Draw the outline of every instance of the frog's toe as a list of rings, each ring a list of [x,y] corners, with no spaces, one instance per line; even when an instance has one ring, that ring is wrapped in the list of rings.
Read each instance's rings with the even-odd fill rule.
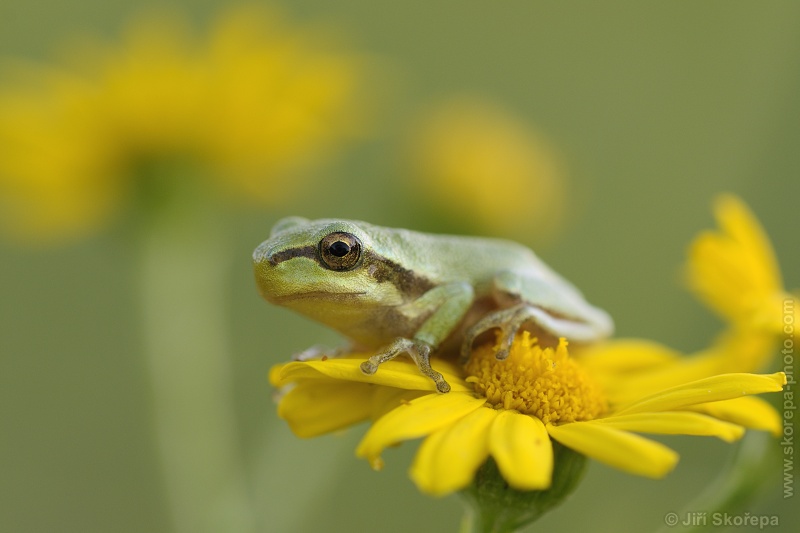
[[[417,363],[420,372],[434,381],[438,392],[443,393],[450,392],[451,388],[448,382],[444,378],[442,374],[436,371],[430,366],[429,361],[426,361],[421,363]]]
[[[443,393],[448,393],[451,389],[449,383],[439,374],[439,379],[433,378],[436,385],[438,392]]]
[[[496,359],[501,361],[507,359],[509,355],[509,350],[505,349],[501,349],[496,352],[495,357]]]
[[[360,368],[363,373],[367,375],[371,375],[375,374],[378,368],[378,365],[369,360],[361,363]]]

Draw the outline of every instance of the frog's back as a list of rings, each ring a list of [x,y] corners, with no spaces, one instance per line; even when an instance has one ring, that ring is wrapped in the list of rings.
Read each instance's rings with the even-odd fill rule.
[[[511,271],[521,274],[537,272],[546,277],[561,278],[536,256],[532,250],[520,244],[506,240],[493,238],[452,235],[429,234],[403,229],[385,228],[373,226],[374,230],[368,230],[373,238],[375,249],[390,261],[394,261],[422,276],[427,276],[435,283],[463,280],[476,284],[490,281],[498,272]]]

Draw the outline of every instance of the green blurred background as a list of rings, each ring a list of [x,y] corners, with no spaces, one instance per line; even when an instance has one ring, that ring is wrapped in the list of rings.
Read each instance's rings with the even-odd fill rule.
[[[793,2],[572,3],[564,7],[535,2],[396,2],[294,0],[280,5],[294,24],[321,23],[337,28],[353,50],[368,54],[377,65],[366,85],[379,94],[368,135],[348,144],[317,171],[317,182],[275,208],[230,210],[226,216],[233,264],[225,309],[233,350],[231,363],[238,438],[263,531],[455,531],[463,510],[457,496],[436,500],[419,494],[405,474],[415,447],[407,444],[386,454],[387,469],[377,474],[352,454],[363,428],[309,441],[297,440],[277,417],[266,378],[269,367],[313,343],[338,344],[338,335],[289,312],[269,306],[257,296],[249,256],[278,217],[291,214],[365,219],[379,224],[427,230],[476,231],[457,217],[442,215],[423,189],[409,184],[409,148],[416,124],[434,105],[464,95],[476,95],[505,109],[555,145],[567,170],[566,221],[553,236],[530,235],[538,253],[616,318],[618,335],[648,337],[688,351],[706,346],[721,325],[681,287],[679,269],[692,236],[711,225],[710,202],[719,191],[736,192],[754,209],[772,238],[789,288],[800,286],[800,97],[800,4]],[[100,235],[54,247],[26,247],[5,242],[0,252],[0,530],[12,532],[171,532],[156,452],[150,386],[141,347],[134,254],[123,219]],[[726,461],[733,447],[710,439],[666,438],[682,455],[676,471],[660,482],[630,476],[594,463],[573,498],[538,523],[540,531],[642,532],[658,530],[666,512],[681,510]],[[3,0],[0,4],[0,56],[54,62],[62,42],[87,33],[111,42],[142,5],[132,1]],[[780,531],[794,531],[800,519],[797,503],[783,498],[778,464],[768,490],[741,513],[780,516]],[[175,2],[201,28],[227,3],[204,0]]]

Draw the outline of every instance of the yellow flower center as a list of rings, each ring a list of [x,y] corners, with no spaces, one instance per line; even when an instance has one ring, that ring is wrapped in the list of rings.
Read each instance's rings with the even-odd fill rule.
[[[541,348],[528,332],[524,332],[515,339],[507,359],[498,361],[495,356],[497,349],[490,344],[483,345],[474,350],[471,359],[466,365],[467,381],[473,384],[475,391],[485,397],[497,409],[514,410],[537,417],[545,423],[563,423],[593,419],[607,410],[607,401],[599,386],[576,361],[569,357],[566,340],[561,338],[556,348]]]

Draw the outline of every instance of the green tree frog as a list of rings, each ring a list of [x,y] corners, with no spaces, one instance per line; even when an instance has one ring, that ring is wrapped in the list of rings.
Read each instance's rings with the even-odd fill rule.
[[[613,323],[608,313],[589,304],[575,287],[543,263],[530,249],[509,241],[486,238],[426,234],[403,229],[386,228],[358,221],[330,219],[316,220],[292,217],[281,220],[272,228],[270,238],[259,245],[253,255],[256,280],[261,295],[269,302],[285,306],[337,330],[353,341],[352,348],[375,353],[360,366],[364,374],[375,374],[380,364],[404,353],[409,355],[423,374],[431,378],[440,392],[448,392],[451,386],[430,365],[430,355],[460,353],[461,362],[468,361],[474,340],[485,331],[500,329],[498,359],[506,358],[515,334],[523,325],[541,335],[583,343],[600,339],[612,333]]]

